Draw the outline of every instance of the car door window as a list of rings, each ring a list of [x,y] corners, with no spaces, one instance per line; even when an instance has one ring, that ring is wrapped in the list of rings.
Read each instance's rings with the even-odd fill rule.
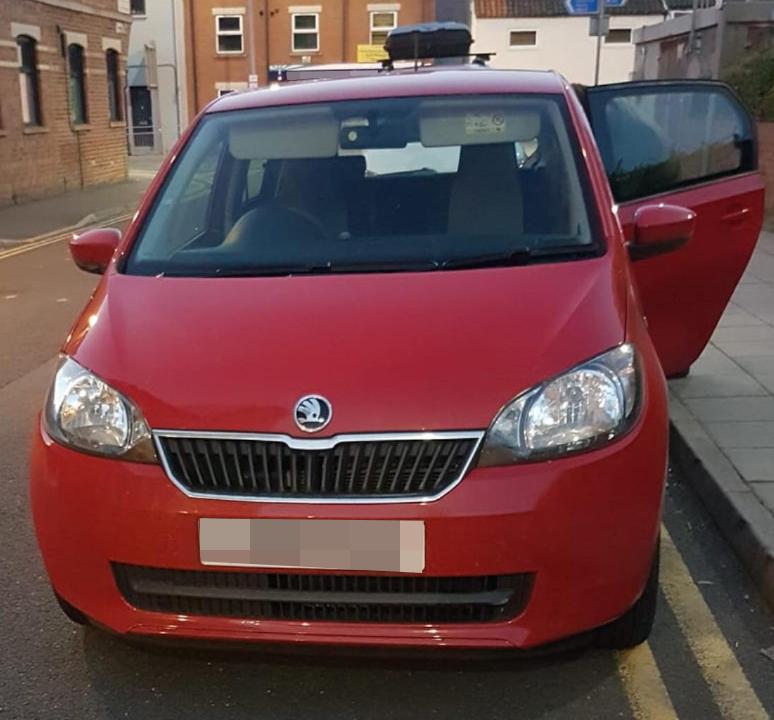
[[[625,201],[647,197],[690,185],[754,169],[753,134],[750,120],[729,90],[720,84],[684,85],[677,83],[666,87],[662,84],[621,86],[594,89],[589,98],[591,117],[600,150],[616,200]]]

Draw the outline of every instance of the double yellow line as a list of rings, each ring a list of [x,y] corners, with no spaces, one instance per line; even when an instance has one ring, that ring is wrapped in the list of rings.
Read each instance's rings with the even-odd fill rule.
[[[105,219],[101,221],[81,226],[74,226],[57,230],[52,233],[48,233],[21,241],[19,245],[0,252],[0,260],[4,260],[41,248],[57,243],[70,238],[75,234],[97,227],[107,227],[118,223],[127,221],[132,217],[132,213],[125,213],[120,215]]]
[[[662,526],[661,569],[661,587],[722,716],[731,720],[768,720],[769,716],[751,686],[740,665],[701,594],[666,528]],[[632,650],[618,653],[617,658],[620,677],[634,715],[639,720],[673,720],[678,718],[652,652],[650,645],[646,643]]]

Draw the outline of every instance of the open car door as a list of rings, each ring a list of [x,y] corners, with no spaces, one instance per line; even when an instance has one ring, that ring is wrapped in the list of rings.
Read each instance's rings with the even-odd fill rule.
[[[676,251],[636,262],[633,267],[649,330],[667,377],[684,374],[706,346],[751,256],[762,225],[764,205],[763,181],[757,170],[757,152],[754,122],[733,92],[721,83],[706,81],[644,81],[580,89],[617,204],[618,215],[628,241],[632,237],[635,212],[645,205],[664,203],[690,208],[697,214],[695,234],[691,241]]]

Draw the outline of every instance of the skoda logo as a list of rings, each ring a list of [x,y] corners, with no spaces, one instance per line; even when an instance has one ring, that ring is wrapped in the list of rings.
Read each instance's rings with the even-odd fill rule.
[[[297,425],[300,429],[306,432],[316,432],[324,428],[330,421],[332,417],[332,407],[329,401],[323,397],[318,395],[308,395],[301,398],[296,404],[294,410],[294,418]]]

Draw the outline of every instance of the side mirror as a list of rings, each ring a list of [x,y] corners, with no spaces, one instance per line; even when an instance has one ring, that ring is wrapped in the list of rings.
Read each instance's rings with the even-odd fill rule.
[[[678,206],[663,204],[643,206],[636,211],[634,219],[634,231],[632,240],[627,244],[630,260],[635,261],[674,251],[688,242],[694,233],[696,214],[691,210]]]
[[[76,265],[84,271],[98,274],[102,274],[109,264],[121,238],[121,232],[114,228],[101,228],[89,230],[81,234],[74,235],[69,244],[70,253]]]

